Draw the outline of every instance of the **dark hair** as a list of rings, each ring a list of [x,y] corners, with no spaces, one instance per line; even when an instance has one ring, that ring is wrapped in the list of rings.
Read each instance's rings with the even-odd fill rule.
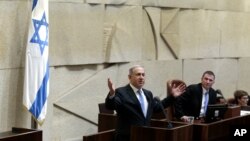
[[[236,90],[234,93],[234,98],[237,105],[238,103],[238,101],[237,100],[242,98],[244,96],[248,96],[248,93],[246,91],[242,90]]]
[[[213,75],[215,79],[215,75],[212,71],[208,70],[209,71],[205,71],[202,76],[202,78],[203,78],[205,74],[212,75]]]

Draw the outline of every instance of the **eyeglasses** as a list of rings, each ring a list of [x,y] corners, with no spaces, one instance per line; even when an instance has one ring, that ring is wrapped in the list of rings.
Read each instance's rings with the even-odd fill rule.
[[[242,97],[242,99],[247,99],[248,100],[250,98],[246,97]]]

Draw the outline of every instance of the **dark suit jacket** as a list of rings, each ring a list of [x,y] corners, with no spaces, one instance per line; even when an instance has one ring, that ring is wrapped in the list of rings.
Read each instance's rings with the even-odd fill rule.
[[[175,116],[178,118],[180,118],[185,115],[188,116],[200,117],[199,116],[202,103],[202,87],[201,83],[197,84],[194,84],[187,87],[185,93],[178,97],[175,104]],[[217,95],[214,89],[210,87],[209,92],[209,100],[208,104],[216,104],[216,95]]]
[[[117,116],[117,121],[116,134],[117,138],[119,138],[119,136],[123,138],[127,138],[127,140],[125,141],[129,140],[130,133],[130,129],[131,125],[142,126],[149,126],[151,117],[153,112],[162,112],[160,103],[155,100],[154,100],[152,92],[145,89],[142,89],[144,93],[148,103],[148,108],[147,115],[145,118],[144,116],[138,100],[135,93],[134,92],[130,85],[129,84],[127,85],[119,88],[115,90],[115,94],[116,93],[114,98],[110,99],[108,94],[106,99],[105,104],[107,108],[112,110],[116,110]],[[166,107],[172,104],[173,103],[175,98],[171,96],[170,96],[161,101],[161,102],[164,107]],[[123,140],[125,139],[116,139],[119,140]]]

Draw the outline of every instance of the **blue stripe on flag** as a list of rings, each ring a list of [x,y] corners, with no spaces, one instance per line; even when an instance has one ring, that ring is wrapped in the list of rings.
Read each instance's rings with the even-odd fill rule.
[[[36,118],[37,119],[39,117],[45,103],[47,99],[47,91],[48,87],[49,73],[49,65],[47,65],[47,70],[41,86],[39,89],[37,95],[36,93],[36,98],[31,107],[29,110]]]
[[[33,12],[33,10],[37,4],[37,1],[39,0],[33,0],[32,10]]]

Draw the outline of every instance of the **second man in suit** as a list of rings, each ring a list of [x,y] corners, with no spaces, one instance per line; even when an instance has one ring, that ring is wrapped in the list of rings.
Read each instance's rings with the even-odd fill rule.
[[[215,81],[215,76],[213,72],[211,71],[205,71],[202,76],[201,79],[201,83],[189,85],[186,89],[186,90],[181,96],[177,98],[177,100],[175,104],[175,113],[176,117],[186,122],[188,121],[188,116],[193,116],[196,120],[205,116],[206,112],[207,105],[212,104],[216,104],[217,97],[217,93],[216,92],[212,87]]]

